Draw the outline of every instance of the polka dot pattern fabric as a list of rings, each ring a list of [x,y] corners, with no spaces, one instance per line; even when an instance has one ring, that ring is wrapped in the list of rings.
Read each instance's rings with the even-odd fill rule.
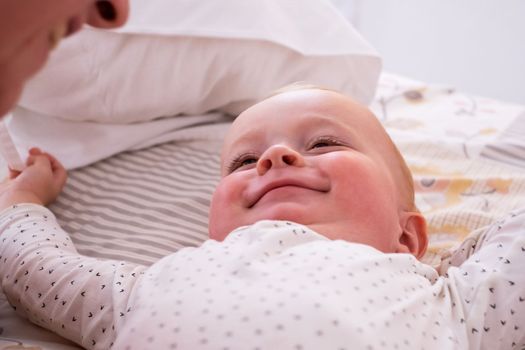
[[[14,307],[28,318],[88,348],[97,349],[335,349],[522,349],[525,345],[525,275],[522,271],[525,260],[525,211],[515,213],[493,225],[478,250],[459,267],[451,266],[445,276],[439,276],[433,268],[406,254],[384,254],[366,245],[330,240],[301,225],[280,221],[264,221],[235,230],[221,243],[209,240],[199,247],[181,249],[149,267],[108,260],[99,260],[78,255],[67,234],[57,226],[53,214],[41,206],[20,205],[3,213],[0,224],[3,231],[0,248],[0,275],[3,288]]]

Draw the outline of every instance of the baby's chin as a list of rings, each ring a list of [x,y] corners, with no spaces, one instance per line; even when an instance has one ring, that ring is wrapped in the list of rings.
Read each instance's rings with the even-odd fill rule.
[[[316,215],[312,211],[309,205],[301,202],[290,201],[288,202],[283,202],[275,204],[273,202],[271,205],[259,206],[252,208],[254,216],[250,221],[254,223],[263,220],[273,220],[290,221],[301,224],[306,225],[312,222],[312,218]]]
[[[309,221],[307,213],[301,214],[297,210],[281,208],[281,210],[266,211],[265,213],[258,213],[259,215],[249,218],[243,221],[238,221],[235,223],[230,222],[230,223],[222,225],[218,223],[210,222],[209,238],[218,241],[223,241],[231,232],[240,227],[252,225],[260,221],[267,220],[289,221],[307,226],[311,223],[311,218]]]

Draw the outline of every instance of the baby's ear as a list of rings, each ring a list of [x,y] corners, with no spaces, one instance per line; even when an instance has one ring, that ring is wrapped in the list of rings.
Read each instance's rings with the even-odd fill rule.
[[[427,228],[426,220],[420,212],[402,212],[400,219],[400,224],[402,231],[399,240],[399,248],[398,252],[411,253],[419,259],[425,254],[428,245]]]

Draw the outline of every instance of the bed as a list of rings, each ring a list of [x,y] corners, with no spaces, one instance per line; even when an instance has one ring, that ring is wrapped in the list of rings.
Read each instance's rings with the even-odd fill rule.
[[[451,87],[416,81],[399,75],[382,72],[370,105],[401,151],[413,173],[416,192],[416,203],[428,221],[430,245],[423,261],[438,268],[463,253],[457,248],[464,242],[475,241],[487,226],[510,210],[525,206],[525,106],[469,95]],[[158,136],[155,142],[142,140],[134,145],[120,144],[109,154],[96,150],[97,158],[82,159],[68,158],[71,169],[66,187],[51,209],[57,216],[63,228],[70,233],[78,250],[85,255],[129,261],[149,265],[164,256],[187,246],[197,246],[207,239],[207,214],[212,192],[219,179],[219,151],[223,136],[233,119],[231,108],[210,113],[199,111],[200,116],[178,124],[177,131]],[[79,349],[75,345],[18,317],[9,305],[4,295],[0,294],[0,349]]]
[[[431,245],[423,261],[436,266],[447,260],[465,238],[474,239],[488,225],[507,212],[525,205],[525,107],[495,100],[468,95],[450,88],[415,81],[398,75],[382,73],[372,108],[401,150],[414,174],[417,204],[428,220]],[[104,258],[126,260],[148,265],[162,257],[185,246],[197,246],[207,238],[207,211],[213,189],[219,178],[219,149],[222,136],[231,122],[231,118],[216,113],[215,120],[203,125],[189,126],[187,132],[195,134],[140,150],[124,152],[90,165],[70,171],[68,182],[63,193],[51,207],[65,229],[70,232],[77,247],[82,254]],[[71,349],[75,346],[17,317],[2,295],[0,328],[2,348],[21,343],[27,348],[54,349]]]

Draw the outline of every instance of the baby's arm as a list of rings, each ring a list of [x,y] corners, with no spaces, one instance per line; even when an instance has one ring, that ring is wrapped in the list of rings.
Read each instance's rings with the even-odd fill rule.
[[[485,235],[483,241],[476,243],[482,247],[476,247],[476,252],[460,266],[450,268],[447,273],[450,283],[449,287],[452,294],[457,297],[456,307],[460,307],[466,316],[460,322],[466,326],[466,335],[469,340],[470,349],[520,349],[525,346],[525,236],[525,209],[512,214],[507,218],[493,225]]]
[[[53,214],[48,210],[39,204],[47,204],[58,195],[65,179],[65,172],[60,164],[51,157],[37,150],[33,150],[26,169],[3,184],[3,189],[0,193],[0,202],[4,209],[0,214],[0,280],[2,288],[15,309],[29,319],[87,348],[109,349],[115,337],[115,331],[130,311],[128,304],[129,295],[144,267],[112,261],[101,261],[97,259],[80,256],[77,252],[67,234],[59,227]]]

